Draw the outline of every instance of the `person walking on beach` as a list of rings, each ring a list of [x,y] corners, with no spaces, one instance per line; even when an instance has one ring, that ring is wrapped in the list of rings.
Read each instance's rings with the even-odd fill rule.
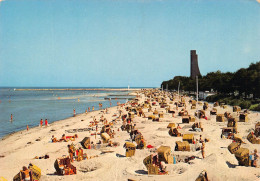
[[[45,120],[45,127],[49,126],[48,125],[48,122],[46,118]]]
[[[90,107],[88,107],[88,112],[90,112]]]
[[[202,143],[201,151],[202,155],[203,160],[205,157],[205,143],[203,141]]]
[[[203,142],[202,135],[200,135],[199,142],[202,143]]]
[[[42,127],[43,123],[43,119],[41,119],[40,122],[40,127]]]
[[[92,106],[92,111],[94,111],[94,106]]]
[[[88,112],[86,108],[85,112],[87,115]]]
[[[29,126],[27,124],[27,131],[29,131]]]
[[[76,112],[74,107],[73,112],[73,116],[75,117],[76,116]]]
[[[13,119],[13,115],[11,113],[11,120],[10,120],[12,123]]]

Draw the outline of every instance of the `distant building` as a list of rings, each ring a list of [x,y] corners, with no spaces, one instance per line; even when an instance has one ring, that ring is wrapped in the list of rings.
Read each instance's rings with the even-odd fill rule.
[[[198,55],[196,54],[196,50],[191,50],[190,56],[191,58],[190,68],[191,66],[190,73],[190,77],[193,79],[195,79],[197,75],[198,76],[201,75],[200,72],[198,64]]]
[[[217,94],[214,92],[204,91],[206,92],[200,91],[199,92],[198,98],[202,100],[206,100],[206,97]]]

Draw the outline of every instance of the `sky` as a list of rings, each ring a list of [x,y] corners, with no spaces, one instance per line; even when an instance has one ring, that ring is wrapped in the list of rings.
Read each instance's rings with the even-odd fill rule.
[[[159,87],[163,81],[171,79],[175,76],[190,76],[190,50],[197,50],[199,66],[201,74],[205,75],[210,72],[219,70],[223,72],[229,71],[233,72],[243,67],[248,67],[250,63],[260,61],[260,5],[259,0],[54,0],[0,0],[0,86],[15,87],[128,87]]]

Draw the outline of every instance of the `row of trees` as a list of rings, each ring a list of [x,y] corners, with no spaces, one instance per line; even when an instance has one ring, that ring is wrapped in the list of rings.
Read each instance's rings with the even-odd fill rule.
[[[260,61],[255,63],[251,63],[248,68],[242,68],[233,73],[229,72],[223,73],[221,71],[211,72],[204,76],[199,76],[199,91],[209,91],[212,89],[220,93],[227,94],[234,94],[236,91],[240,97],[244,94],[245,96],[253,94],[254,98],[260,98]],[[165,81],[160,85],[165,88],[168,84],[168,89],[177,90],[180,81],[180,90],[189,91],[196,91],[196,80],[189,77],[181,76],[175,76],[172,80]]]

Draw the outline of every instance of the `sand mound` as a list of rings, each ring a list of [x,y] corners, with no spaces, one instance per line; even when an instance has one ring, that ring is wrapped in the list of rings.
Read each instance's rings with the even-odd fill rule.
[[[204,164],[211,165],[211,166],[218,165],[218,167],[224,168],[228,168],[228,167],[225,161],[222,157],[217,155],[214,153],[212,153],[212,154],[203,159],[202,161]]]
[[[84,172],[82,173],[90,172],[94,171],[102,167],[102,164],[98,162],[91,160],[86,164],[87,163],[81,163],[77,166],[79,167],[77,167],[79,172]]]

